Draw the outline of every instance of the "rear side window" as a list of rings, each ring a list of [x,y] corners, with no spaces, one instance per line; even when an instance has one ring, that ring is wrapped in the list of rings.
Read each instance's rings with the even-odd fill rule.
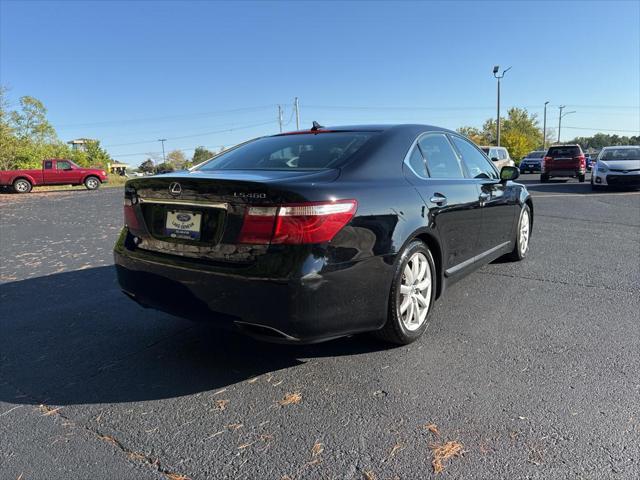
[[[45,161],[44,164],[44,169],[52,169],[52,166],[53,162],[51,161]]]
[[[431,134],[421,138],[418,143],[425,159],[428,169],[431,178],[463,178],[461,166],[457,155],[446,137],[441,134]]]
[[[581,154],[580,148],[576,146],[568,146],[566,147],[550,147],[547,155],[551,157],[558,158],[566,157],[569,158],[580,156]]]
[[[317,170],[340,167],[378,132],[327,132],[314,134],[297,134],[259,138],[222,154],[199,167],[200,171],[223,170],[283,170],[296,169]]]
[[[411,169],[414,173],[420,177],[425,178],[429,177],[426,167],[425,160],[418,146],[415,146],[412,152],[408,162]]]

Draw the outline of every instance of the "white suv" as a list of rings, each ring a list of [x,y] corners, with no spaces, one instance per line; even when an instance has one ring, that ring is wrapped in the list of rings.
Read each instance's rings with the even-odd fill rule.
[[[515,166],[515,162],[511,159],[508,151],[505,147],[489,146],[483,146],[479,148],[488,156],[497,168],[499,172],[503,166]]]

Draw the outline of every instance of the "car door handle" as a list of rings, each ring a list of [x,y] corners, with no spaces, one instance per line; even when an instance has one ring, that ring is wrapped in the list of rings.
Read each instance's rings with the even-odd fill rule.
[[[446,206],[447,202],[447,197],[439,193],[434,193],[432,197],[430,198],[430,202],[439,206]]]

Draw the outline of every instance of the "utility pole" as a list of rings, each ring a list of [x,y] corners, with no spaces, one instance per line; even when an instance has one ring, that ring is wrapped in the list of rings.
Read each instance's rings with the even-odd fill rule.
[[[166,161],[165,154],[164,142],[168,139],[164,139],[158,139],[159,143],[160,141],[162,145],[163,163],[167,162]]]
[[[500,146],[500,81],[504,76],[512,67],[509,67],[503,71],[501,75],[498,75],[499,65],[495,65],[493,69],[493,74],[497,81],[497,125],[496,138],[497,146]]]
[[[561,135],[561,126],[562,118],[570,114],[575,113],[577,112],[575,111],[571,111],[563,113],[563,109],[566,108],[566,105],[561,105],[563,106],[559,106],[559,112],[560,110],[559,116],[558,137],[558,143],[560,143]]]
[[[557,142],[560,143],[561,128],[562,112],[565,107],[566,109],[566,106],[565,105],[561,105],[560,107],[559,105],[559,119],[558,134],[558,138]]]
[[[299,130],[300,127],[299,126],[300,119],[299,112],[299,104],[298,97],[295,97],[294,104],[296,120],[296,130]]]
[[[282,109],[280,105],[278,105],[278,114],[279,130],[281,134],[283,130],[283,122]]]
[[[544,104],[543,128],[543,150],[546,150],[546,131],[547,111],[547,105],[550,103],[547,100]]]

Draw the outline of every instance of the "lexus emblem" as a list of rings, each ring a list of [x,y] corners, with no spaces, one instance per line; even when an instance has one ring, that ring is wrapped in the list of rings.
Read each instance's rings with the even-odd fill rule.
[[[172,182],[169,186],[169,193],[173,196],[180,196],[182,192],[182,189],[180,184],[176,182]]]

